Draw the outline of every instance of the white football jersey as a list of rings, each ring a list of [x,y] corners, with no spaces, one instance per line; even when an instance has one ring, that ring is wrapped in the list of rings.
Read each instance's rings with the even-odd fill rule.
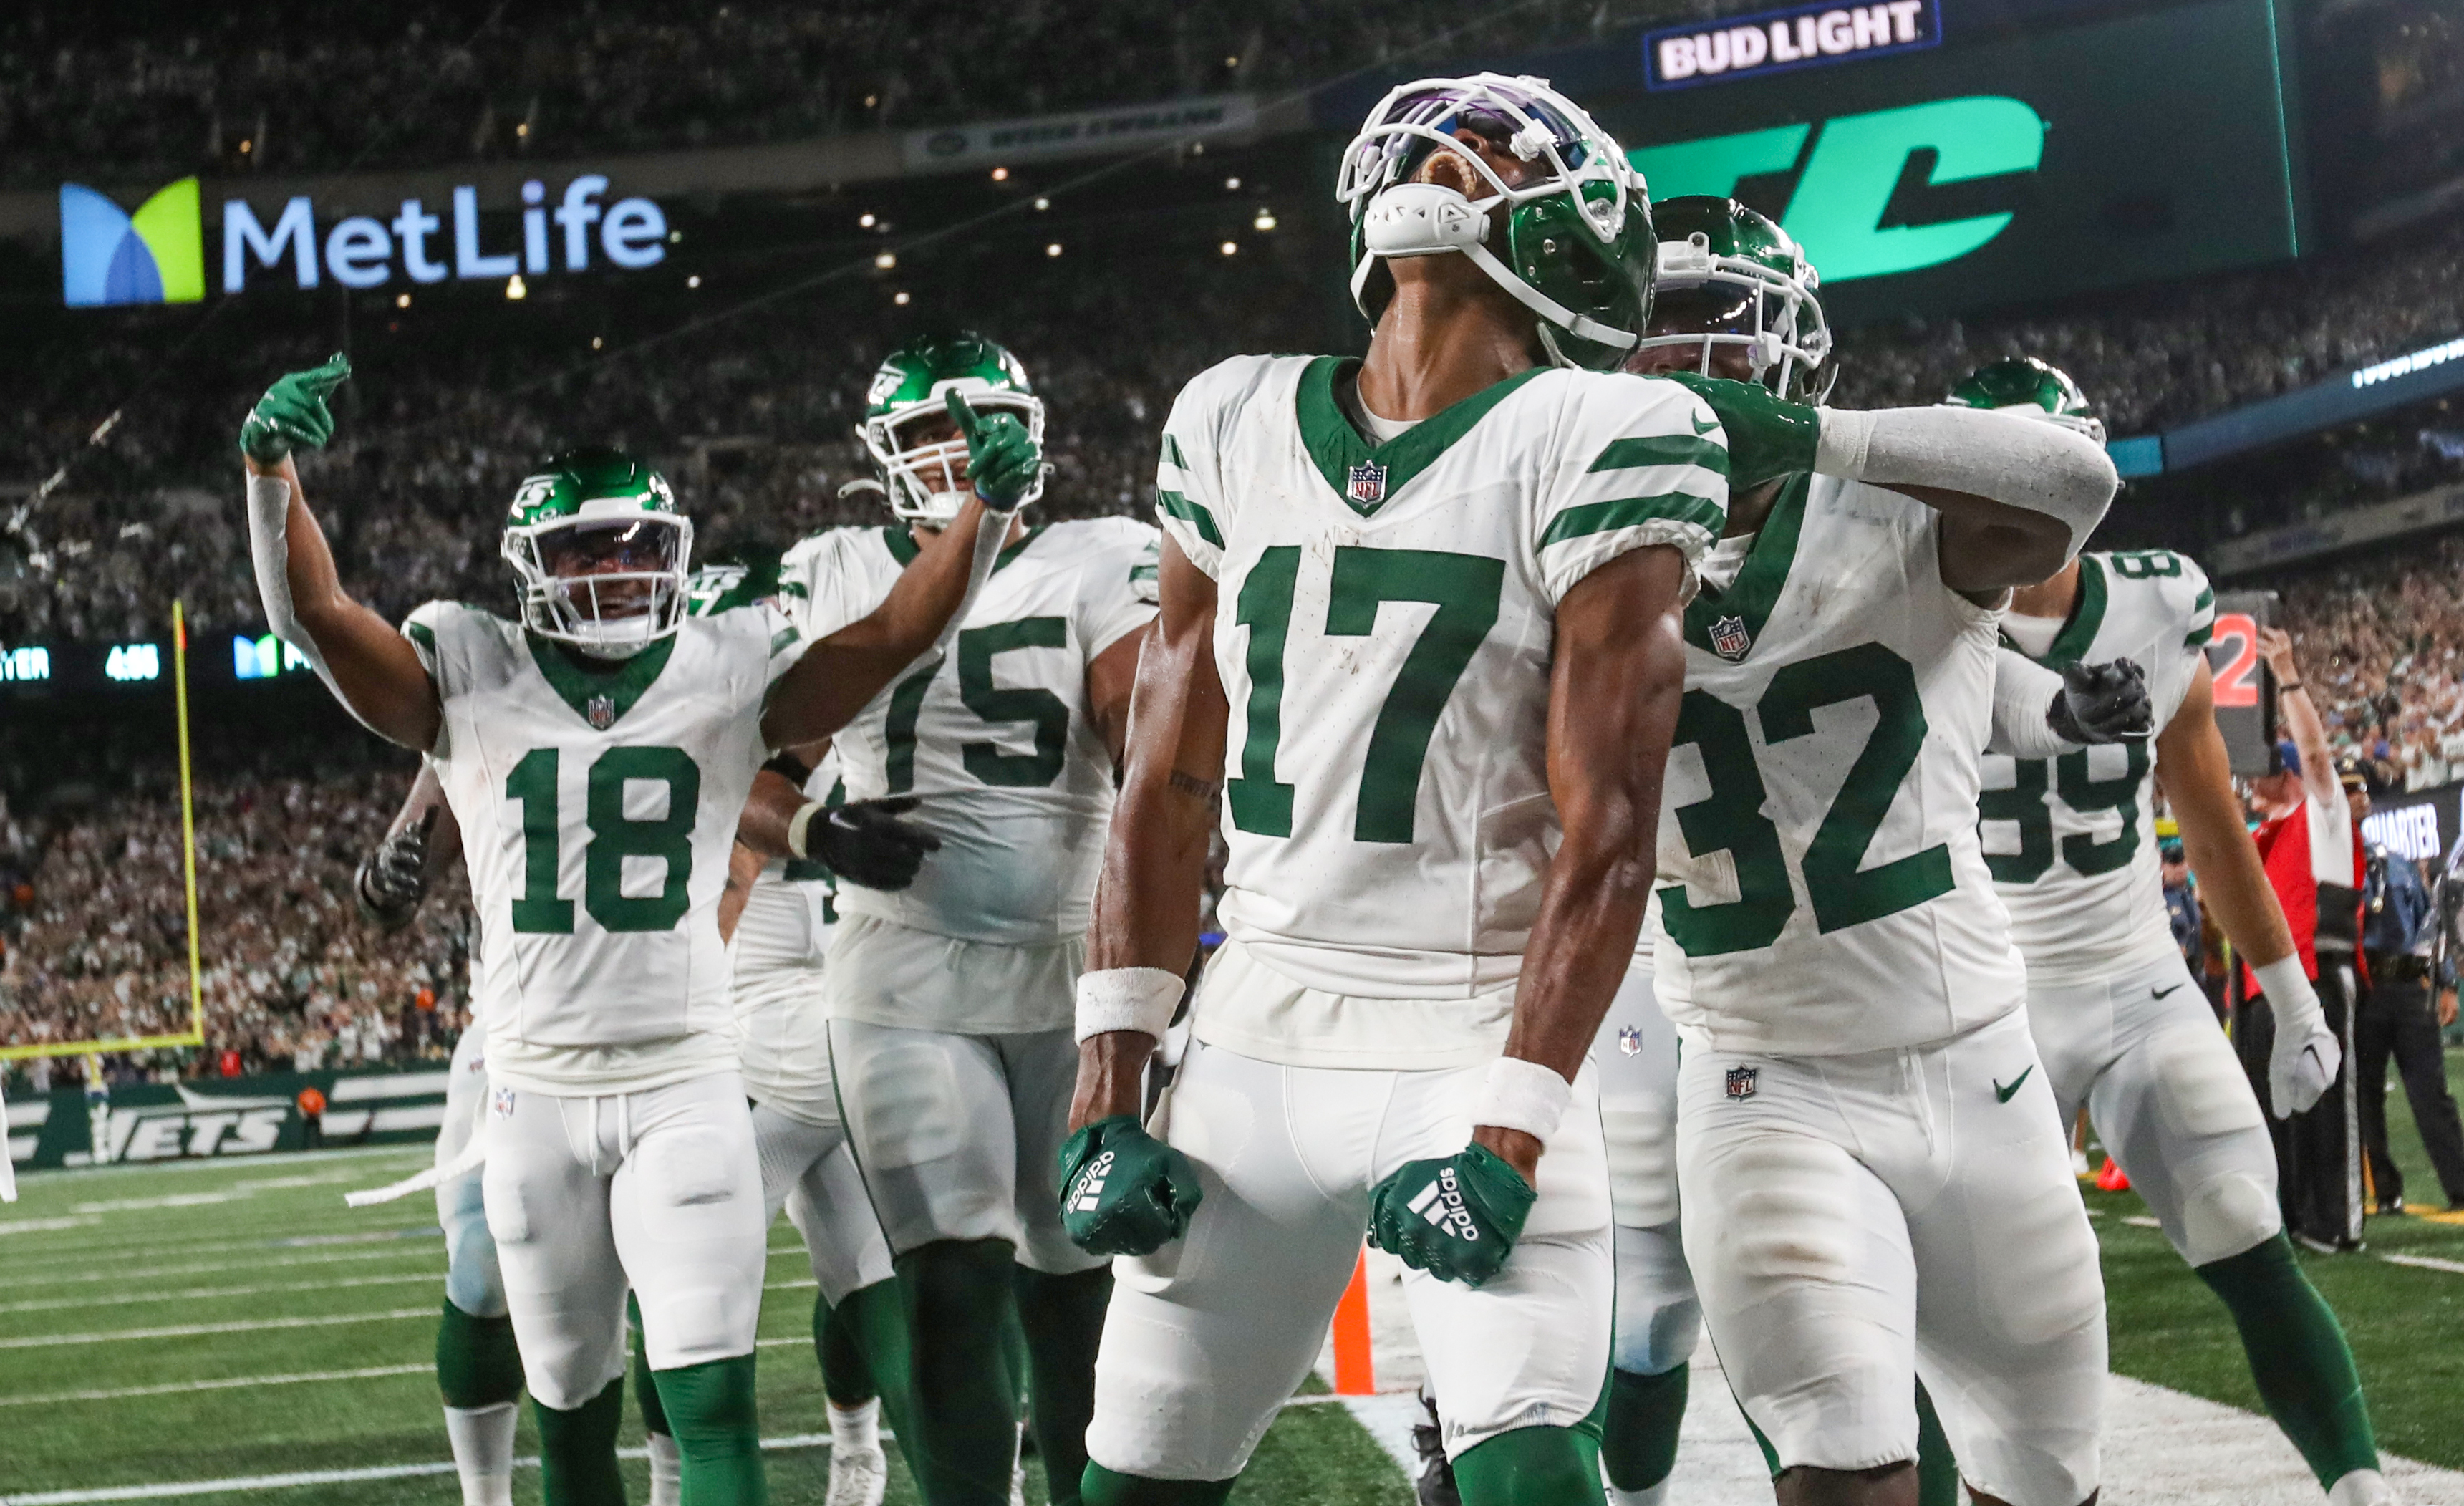
[[[1727,493],[1726,436],[1708,407],[1677,383],[1632,376],[1537,367],[1499,383],[1373,447],[1339,409],[1336,358],[1240,357],[1203,372],[1182,390],[1166,425],[1158,480],[1158,517],[1182,553],[1219,584],[1213,652],[1230,705],[1222,826],[1230,854],[1219,918],[1233,945],[1318,999],[1500,1001],[1482,1030],[1504,1017],[1561,830],[1546,779],[1546,739],[1555,609],[1590,572],[1636,547],[1666,543],[1696,559],[1722,528]],[[1285,1036],[1313,1030],[1296,1007],[1273,1006]],[[1416,1011],[1397,1008],[1390,1036],[1410,1036]],[[1433,1023],[1463,1014],[1435,1009],[1416,1016]]]
[[[1685,613],[1687,681],[1661,807],[1657,988],[1665,1012],[1714,1049],[1785,1054],[1846,1053],[1937,1042],[2021,1007],[2025,976],[1976,837],[1977,767],[1989,728],[1999,611],[1977,606],[1942,584],[1937,560],[1938,514],[1907,496],[1867,484],[1801,476],[1787,482],[1730,584],[1697,595]]]
[[[737,821],[764,756],[759,722],[768,690],[803,653],[803,639],[783,616],[766,607],[696,618],[605,675],[579,668],[558,645],[527,635],[520,625],[458,603],[424,605],[403,626],[437,688],[444,718],[431,757],[461,830],[481,934],[481,982],[490,1070],[495,1077],[540,1092],[576,1094],[635,1091],[737,1066],[728,966],[715,918]]]
[[[2153,736],[2144,741],[2094,746],[2053,760],[2017,760],[2002,754],[1986,754],[1979,826],[1988,862],[2034,983],[2069,983],[2102,976],[2176,954],[2165,905],[2153,821]],[[2168,550],[2082,555],[2076,607],[2041,661],[2049,669],[2128,657],[2145,669],[2157,733],[2168,725],[2193,683],[2214,623],[2213,592],[2197,564]]]
[[[730,944],[733,960],[732,995],[740,1046],[742,1074],[748,1096],[814,1122],[836,1122],[836,1106],[829,1066],[822,976],[830,935],[836,923],[834,875],[821,859],[774,858],[766,862],[747,894]],[[835,750],[824,754],[802,788],[806,799],[836,805],[845,799]]]
[[[1045,944],[1085,932],[1114,795],[1113,765],[1087,697],[1087,666],[1155,615],[1157,533],[1132,519],[1102,519],[1039,524],[1003,552],[946,655],[909,673],[871,702],[833,740],[850,802],[913,795],[921,804],[909,820],[941,839],[912,886],[895,894],[847,885],[837,908],[962,940],[1013,944]],[[781,600],[817,641],[876,609],[918,547],[903,527],[835,528],[798,543],[781,563]]]

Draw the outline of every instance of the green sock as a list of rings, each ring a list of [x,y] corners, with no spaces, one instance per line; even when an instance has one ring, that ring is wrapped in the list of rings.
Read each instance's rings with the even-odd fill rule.
[[[1020,1378],[1007,1354],[1006,1332],[1016,1326],[1009,1241],[936,1241],[895,1258],[911,1340],[912,1424],[899,1440],[928,1506],[1007,1506],[1016,1450]]]
[[[666,1417],[656,1383],[648,1358],[646,1338],[642,1327],[638,1304],[629,1293],[627,1302],[637,1406],[646,1432],[672,1436],[672,1430]]]
[[[1957,1463],[1929,1395],[1920,1380],[1915,1392],[1919,1428],[1917,1459],[1919,1506],[1959,1506],[1959,1479]]]
[[[1683,1363],[1657,1374],[1612,1370],[1600,1453],[1610,1481],[1621,1490],[1641,1491],[1667,1479],[1673,1468],[1689,1388],[1689,1365]]]
[[[1087,1467],[1082,1481],[1082,1499],[1086,1506],[1218,1506],[1229,1496],[1235,1479],[1215,1481],[1157,1480],[1117,1473],[1090,1462]]]
[[[2303,1457],[2323,1488],[2354,1470],[2379,1468],[2373,1430],[2354,1361],[2336,1318],[2299,1268],[2288,1237],[2282,1231],[2251,1250],[2193,1269],[2226,1304],[2238,1329],[2255,1383],[2270,1414]]]
[[[1529,1427],[1497,1434],[1454,1458],[1455,1478],[1463,1506],[1595,1506],[1601,1500],[1597,1437],[1581,1428]]]
[[[1094,1366],[1112,1284],[1109,1265],[1069,1275],[1045,1274],[1022,1266],[1013,1268],[1017,1306],[1029,1360],[1030,1419],[1045,1473],[1050,1506],[1079,1506],[1081,1479],[1088,1462],[1085,1440],[1094,1406]]]
[[[880,1391],[862,1340],[852,1317],[834,1308],[817,1292],[813,1313],[813,1333],[817,1359],[823,1379],[825,1393],[830,1403],[846,1410],[876,1399]]]
[[[463,1312],[449,1299],[444,1304],[436,1340],[435,1358],[439,1388],[446,1406],[462,1409],[476,1409],[517,1400],[523,1385],[523,1370],[509,1318],[482,1318]]]
[[[539,1428],[543,1493],[547,1506],[627,1506],[627,1499],[614,1451],[621,1416],[623,1383],[621,1375],[587,1404],[570,1411],[552,1408],[534,1401],[534,1413]]]
[[[748,1355],[657,1371],[657,1384],[681,1457],[684,1506],[765,1506],[768,1496],[761,1459],[755,1386],[756,1360]]]
[[[816,1302],[816,1344],[823,1369],[825,1393],[843,1405],[857,1405],[866,1397],[853,1393],[853,1382],[836,1379],[848,1364],[860,1364],[873,1395],[878,1395],[891,1428],[905,1447],[913,1434],[912,1356],[906,1310],[898,1282],[893,1278],[860,1288],[829,1311],[829,1329],[823,1329],[823,1306]],[[832,1333],[847,1339],[851,1356],[843,1360]]]

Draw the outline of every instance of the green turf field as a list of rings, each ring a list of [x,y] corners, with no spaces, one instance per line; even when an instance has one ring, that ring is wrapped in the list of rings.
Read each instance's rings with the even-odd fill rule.
[[[419,1166],[425,1152],[405,1151],[48,1174],[25,1178],[23,1201],[0,1209],[0,1506],[72,1492],[446,1462],[430,1360],[445,1259],[427,1198],[355,1212],[341,1206],[341,1190],[388,1181]],[[2449,1467],[2464,1467],[2464,1436],[2452,1424],[2464,1372],[2464,1221],[2372,1220],[2367,1252],[2305,1262],[2351,1332],[2385,1448]],[[2116,1370],[2233,1406],[2256,1406],[2226,1314],[2151,1229],[2125,1222],[2145,1210],[2133,1194],[2088,1194],[2103,1242]],[[1235,1499],[1395,1506],[1411,1498],[1397,1467],[1339,1406],[1292,1406],[1273,1428]],[[784,1439],[826,1430],[808,1341],[811,1287],[791,1230],[778,1227],[760,1354],[763,1433]],[[358,1506],[453,1506],[459,1492],[450,1473],[180,1497],[202,1505],[348,1499]],[[785,1506],[821,1502],[827,1453],[805,1445],[768,1454],[773,1499]],[[2390,1096],[2391,1132],[2415,1191],[2436,1197],[2400,1093]],[[2390,1264],[2388,1253],[2453,1262],[2453,1271]],[[637,1501],[648,1495],[643,1465],[627,1465]],[[2464,1087],[2464,1053],[2450,1053],[2451,1074]],[[628,1414],[625,1446],[639,1446],[639,1423]],[[891,1500],[916,1499],[902,1473]],[[518,1450],[535,1448],[527,1421]],[[1044,1498],[1030,1469],[1030,1500]]]

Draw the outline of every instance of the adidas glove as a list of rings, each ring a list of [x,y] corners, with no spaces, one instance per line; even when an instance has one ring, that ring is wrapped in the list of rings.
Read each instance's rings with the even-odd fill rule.
[[[427,844],[439,813],[432,806],[418,824],[407,827],[387,836],[361,866],[356,876],[356,893],[363,918],[386,930],[397,929],[408,921],[427,893]]]
[[[326,399],[351,375],[348,357],[338,354],[320,366],[284,375],[270,388],[245,419],[238,442],[245,455],[265,465],[279,464],[297,444],[320,449],[333,434],[334,423]]]
[[[1665,378],[1690,389],[1712,409],[1726,434],[1729,459],[1729,484],[1732,495],[1779,477],[1813,471],[1821,424],[1817,409],[1782,400],[1760,385],[1687,372],[1665,373]]]
[[[858,886],[892,892],[911,887],[927,854],[939,850],[941,843],[936,835],[897,819],[918,807],[914,796],[825,808],[815,803],[791,823],[790,843],[798,856],[818,858],[839,877]]]
[[[1474,1142],[1451,1158],[1412,1161],[1379,1183],[1372,1193],[1370,1240],[1412,1267],[1477,1289],[1504,1266],[1536,1199],[1536,1192],[1504,1158]]]
[[[1195,1167],[1185,1155],[1149,1135],[1134,1115],[1116,1115],[1089,1123],[1070,1137],[1060,1153],[1062,1217],[1067,1235],[1079,1248],[1097,1255],[1145,1255],[1185,1233],[1202,1196]]]
[[[1042,477],[1043,456],[1037,441],[1018,419],[1006,413],[976,414],[961,393],[952,391],[945,396],[948,410],[958,425],[969,451],[969,477],[977,497],[995,511],[1009,511],[1019,506]]]
[[[2061,668],[2062,688],[2050,705],[2046,720],[2050,728],[2066,742],[2084,744],[2109,743],[2145,739],[2152,732],[2152,708],[2143,669],[2127,657],[2105,664],[2075,663]]]

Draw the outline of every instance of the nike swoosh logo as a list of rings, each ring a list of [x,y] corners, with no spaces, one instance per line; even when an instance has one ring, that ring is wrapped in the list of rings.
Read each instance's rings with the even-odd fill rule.
[[[2006,1087],[1997,1078],[1993,1084],[1997,1102],[2008,1103],[2033,1073],[2034,1063]]]
[[[2151,996],[2156,999],[2161,999],[2185,986],[2181,984],[2177,984],[2167,988],[2161,989],[2151,989]]]
[[[1719,420],[1715,417],[1711,423],[1705,424],[1688,416],[1697,435],[1705,434],[1720,427]]]

